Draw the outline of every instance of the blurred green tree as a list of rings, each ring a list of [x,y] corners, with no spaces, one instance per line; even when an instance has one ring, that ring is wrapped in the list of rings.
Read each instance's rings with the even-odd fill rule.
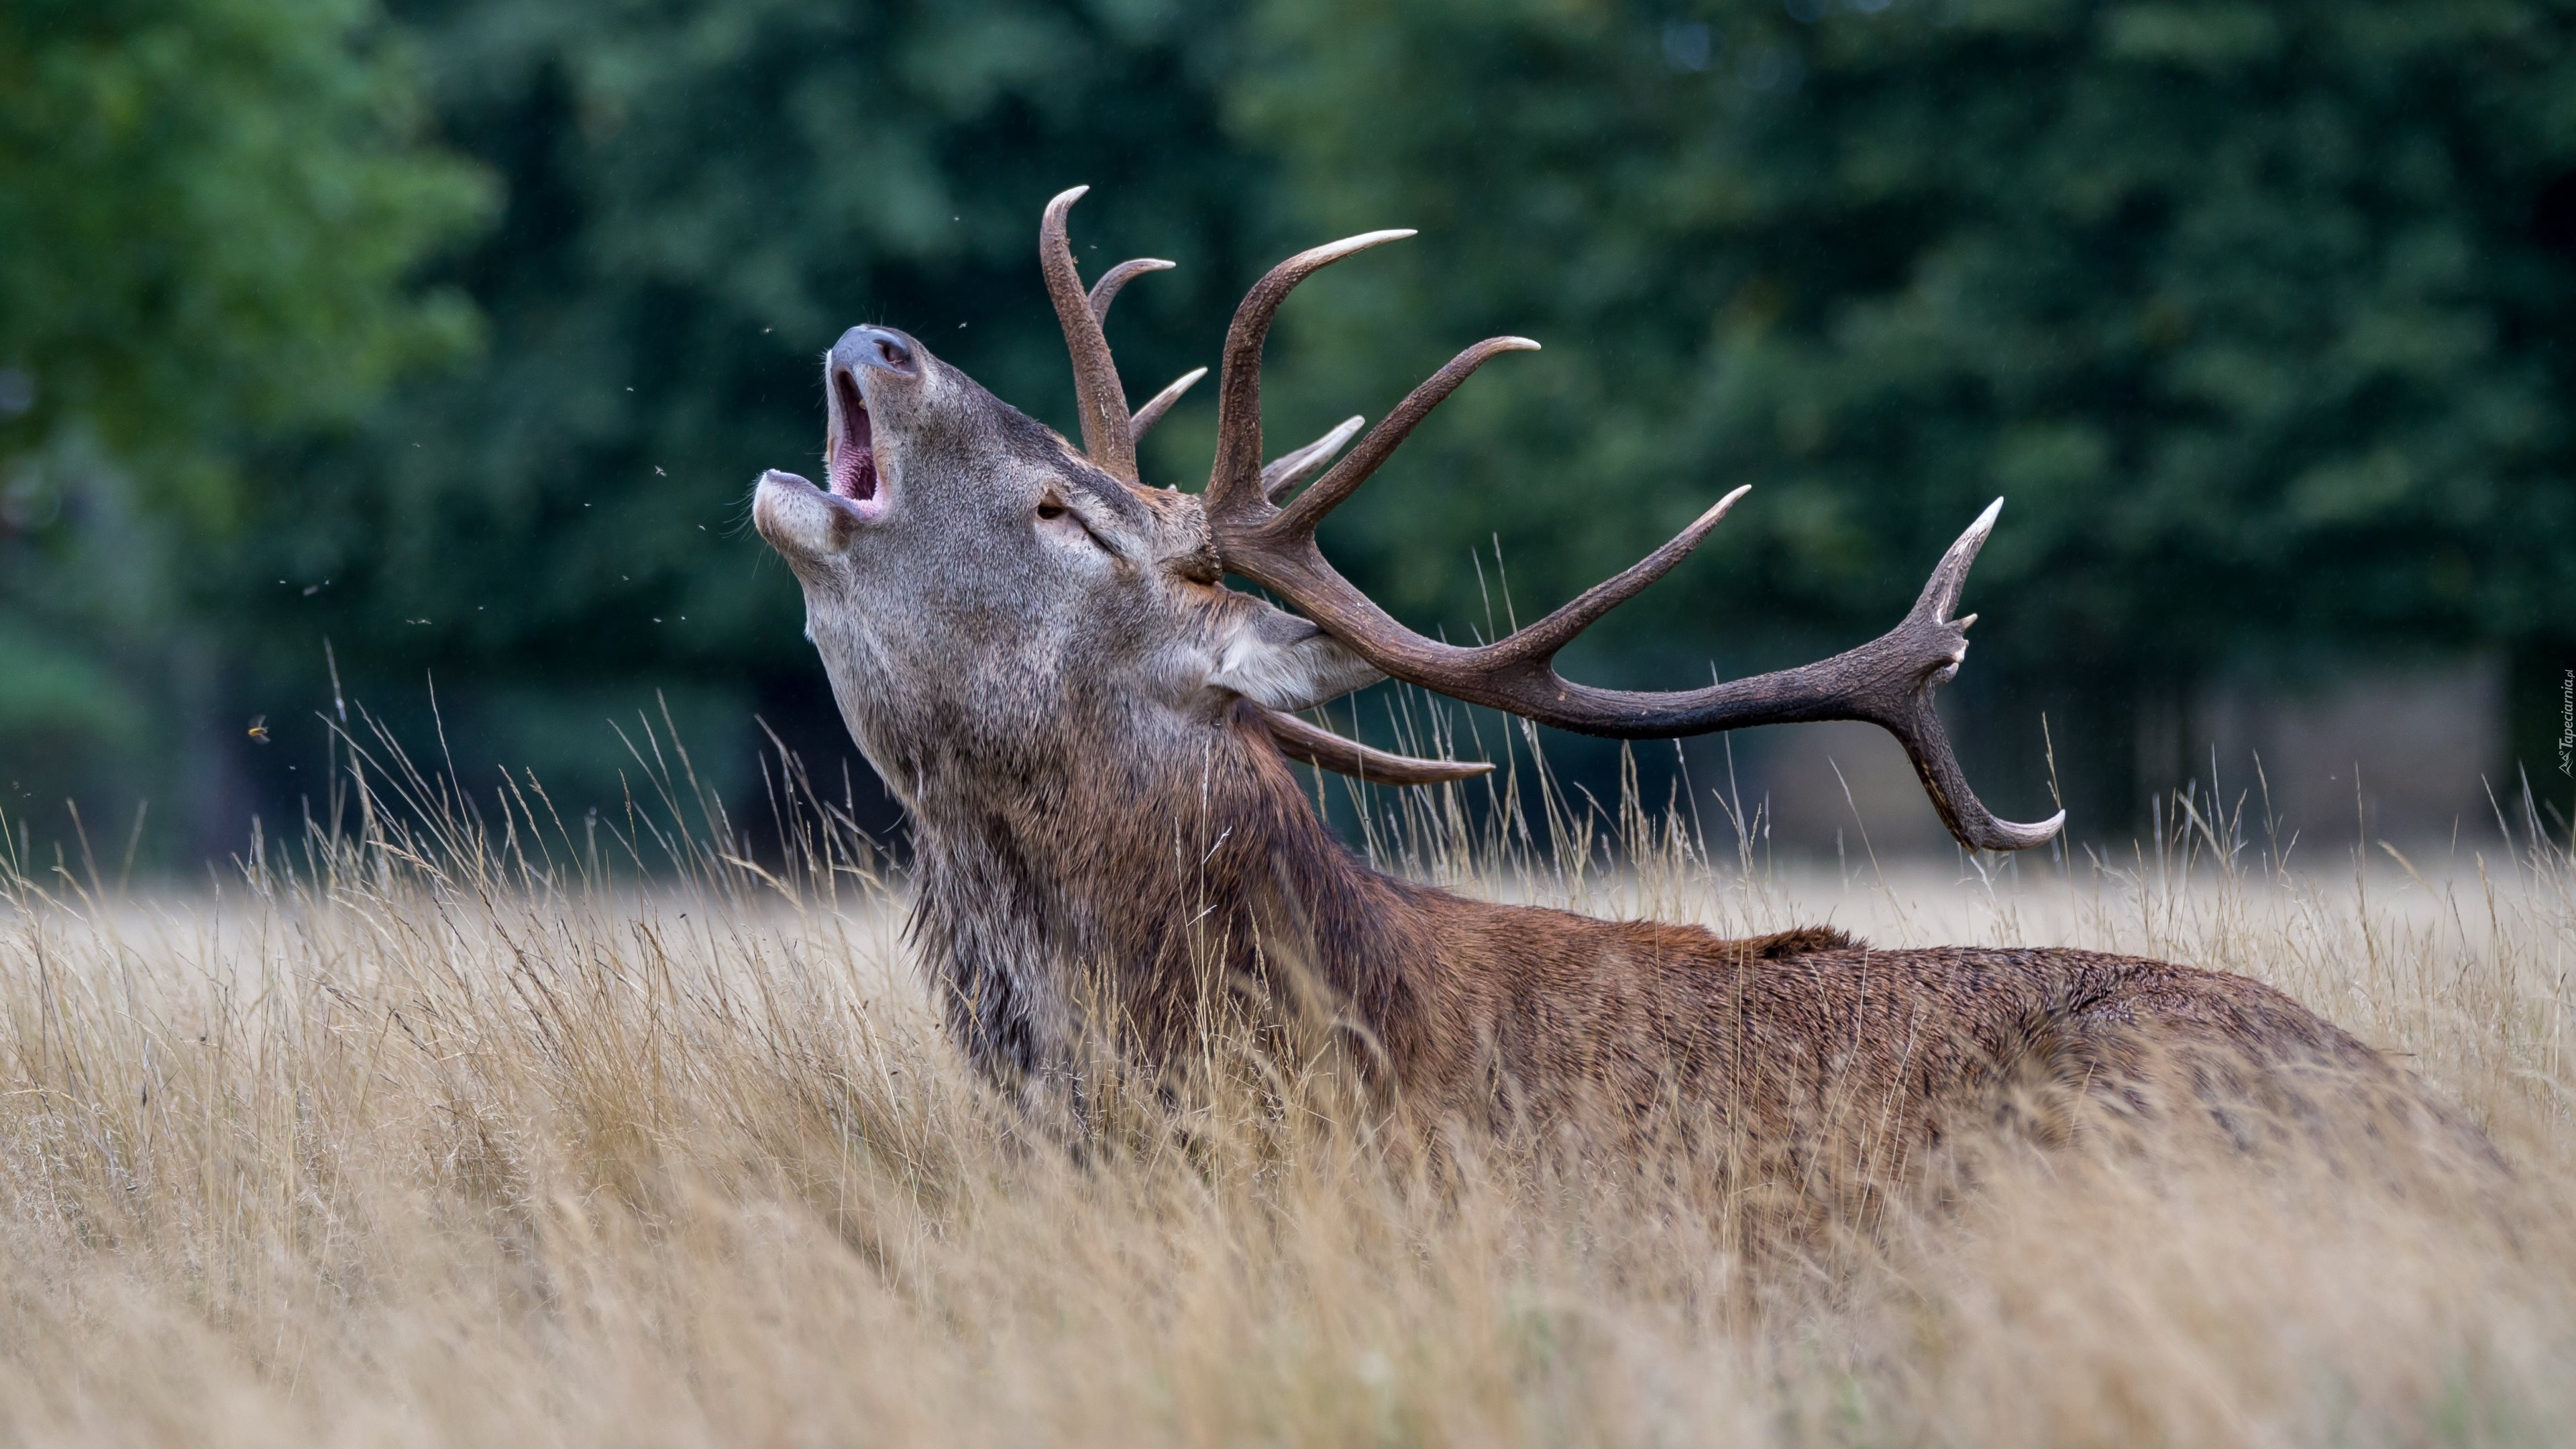
[[[1537,336],[1548,351],[1491,365],[1327,539],[1417,613],[1472,628],[1483,612],[1467,558],[1497,530],[1523,606],[1553,603],[1647,549],[1736,482],[1762,484],[1695,563],[1628,608],[1588,664],[1598,677],[1662,680],[1722,635],[1766,641],[1718,650],[1731,671],[1853,640],[1895,618],[1946,541],[1998,492],[2012,501],[1971,587],[1983,662],[1963,680],[2050,707],[2059,754],[2110,785],[2092,820],[2123,822],[2138,720],[2204,670],[2335,641],[2361,649],[2502,642],[2554,686],[2576,609],[2576,487],[2567,418],[2576,286],[2576,10],[2562,3],[2102,3],[2098,0],[1792,0],[1782,3],[1572,4],[1559,0],[1269,0],[1232,100],[1236,125],[1282,159],[1288,209],[1329,233],[1410,224],[1425,236],[1341,267],[1361,274],[1289,311],[1304,397],[1380,410],[1463,341],[1499,331]],[[2013,808],[2032,769],[1988,769]],[[2026,707],[2000,731],[2040,743]]]
[[[473,724],[449,735],[506,744],[514,761],[614,792],[620,749],[599,718],[675,690],[734,734],[699,755],[747,761],[752,712],[809,726],[793,742],[822,760],[848,750],[802,635],[798,594],[746,526],[748,488],[762,466],[812,467],[822,444],[818,357],[849,324],[877,319],[905,327],[1018,405],[1070,427],[1071,376],[1034,261],[1038,208],[1066,184],[1098,184],[1078,223],[1091,267],[1147,252],[1182,265],[1127,292],[1115,327],[1133,385],[1148,391],[1211,352],[1240,275],[1237,220],[1263,173],[1217,125],[1225,41],[1176,4],[1145,0],[967,0],[937,5],[758,0],[727,4],[600,4],[562,0],[414,0],[399,7],[436,75],[433,103],[446,138],[502,177],[508,201],[499,225],[445,272],[490,318],[486,367],[405,387],[356,437],[282,457],[263,498],[259,549],[238,567],[265,649],[262,690],[306,702],[325,635],[374,701],[415,696],[425,668]],[[588,689],[578,710],[549,701]]]
[[[263,799],[293,801],[327,637],[359,698],[410,700],[433,669],[459,743],[613,792],[615,743],[596,721],[667,691],[691,734],[801,717],[809,753],[844,749],[797,626],[796,595],[743,525],[749,479],[819,452],[815,354],[853,321],[894,322],[1040,417],[1069,424],[1069,375],[1033,263],[1035,209],[1064,184],[1097,184],[1075,224],[1091,266],[1148,253],[1183,263],[1122,299],[1113,337],[1135,390],[1212,359],[1235,297],[1268,261],[1327,234],[1404,223],[1427,233],[1309,283],[1274,342],[1273,433],[1283,447],[1355,409],[1378,414],[1465,340],[1522,331],[1549,350],[1501,361],[1464,390],[1333,527],[1334,553],[1415,623],[1483,629],[1500,581],[1469,561],[1498,545],[1524,611],[1623,565],[1739,480],[1764,485],[1693,565],[1613,618],[1571,667],[1625,683],[1752,669],[1848,642],[1896,614],[1941,546],[1997,491],[2013,498],[1969,602],[1993,616],[1960,693],[2016,705],[1968,741],[2007,811],[2036,809],[2032,701],[2049,708],[2069,778],[2115,782],[2080,808],[2103,829],[2124,822],[2140,711],[2209,668],[2308,648],[2499,645],[2551,665],[2576,618],[2565,336],[2576,257],[2576,89],[2565,0],[2147,5],[2045,0],[1408,0],[1280,0],[1214,16],[1171,0],[683,0],[103,0],[25,0],[0,18],[0,778],[25,761],[147,762],[134,788],[255,773]],[[1148,441],[1153,476],[1188,483],[1205,464],[1210,409],[1200,397]],[[173,752],[172,700],[205,748]],[[280,748],[239,739],[266,712]]]
[[[456,292],[410,286],[416,263],[483,215],[489,191],[473,167],[423,146],[411,68],[367,0],[19,0],[0,11],[0,417],[0,777],[12,815],[110,774],[148,776],[179,747],[171,678],[207,676],[202,643],[174,588],[203,559],[225,555],[256,508],[241,462],[257,439],[352,419],[402,366],[461,355],[474,341],[473,311]],[[166,771],[128,787],[169,786]]]

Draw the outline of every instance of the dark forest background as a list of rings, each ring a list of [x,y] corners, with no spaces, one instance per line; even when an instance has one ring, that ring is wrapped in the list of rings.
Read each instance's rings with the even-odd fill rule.
[[[36,842],[68,838],[73,799],[103,854],[122,848],[143,801],[146,866],[186,869],[317,794],[333,680],[427,752],[440,724],[468,783],[529,767],[569,804],[614,798],[631,763],[609,721],[667,709],[706,775],[749,803],[764,719],[826,779],[853,761],[800,628],[797,590],[745,525],[750,480],[820,453],[819,351],[852,322],[897,324],[1039,417],[1070,427],[1071,379],[1033,259],[1038,208],[1071,183],[1088,267],[1143,253],[1181,264],[1127,292],[1112,337],[1136,395],[1213,356],[1239,291],[1286,251],[1365,228],[1423,231],[1301,289],[1273,345],[1272,435],[1286,441],[1388,406],[1465,341],[1509,331],[1547,345],[1481,373],[1327,531],[1327,548],[1408,622],[1460,636],[1485,625],[1502,560],[1518,610],[1548,607],[1649,549],[1739,481],[1759,486],[1691,564],[1597,630],[1565,667],[1602,683],[1674,686],[1809,658],[1875,633],[1902,612],[1938,551],[1998,492],[2011,499],[1966,601],[1985,618],[1953,704],[1973,779],[2004,814],[2046,813],[2049,759],[2082,837],[2116,839],[2197,762],[2177,704],[2225,677],[2296,682],[2405,659],[2487,659],[2503,676],[2502,772],[2557,780],[2561,677],[2576,660],[2576,5],[2547,0],[2081,3],[2077,0],[1371,0],[1188,6],[1166,0],[11,0],[0,20],[0,812]],[[1147,442],[1148,477],[1195,487],[1209,456],[1214,404],[1199,395]],[[1601,779],[1609,752],[1554,739],[1571,776]]]

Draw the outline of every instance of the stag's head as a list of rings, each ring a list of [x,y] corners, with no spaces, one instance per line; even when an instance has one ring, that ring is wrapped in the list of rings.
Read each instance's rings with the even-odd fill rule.
[[[1257,722],[1286,754],[1373,779],[1408,783],[1455,779],[1488,767],[1385,755],[1323,732],[1294,714],[1385,676],[1560,727],[1623,738],[1683,735],[1758,723],[1853,717],[1883,725],[1903,743],[1951,830],[1970,845],[2017,849],[2049,838],[2059,821],[2023,827],[1994,819],[1965,787],[1929,698],[1964,657],[1966,624],[1949,613],[1996,511],[1990,507],[1943,559],[1907,618],[1882,638],[1814,665],[1668,695],[1599,690],[1562,679],[1552,660],[1580,630],[1678,564],[1747,490],[1737,488],[1664,547],[1535,624],[1491,645],[1455,647],[1406,630],[1335,572],[1313,543],[1316,524],[1375,471],[1422,418],[1491,356],[1536,345],[1510,336],[1475,344],[1414,391],[1344,458],[1360,418],[1264,466],[1259,407],[1261,352],[1272,317],[1295,284],[1324,265],[1409,232],[1376,232],[1302,253],[1275,267],[1240,304],[1222,355],[1218,455],[1204,494],[1146,486],[1138,475],[1135,442],[1205,370],[1188,373],[1131,414],[1101,327],[1114,296],[1133,276],[1171,264],[1141,259],[1110,269],[1086,294],[1065,231],[1077,187],[1049,203],[1041,228],[1041,263],[1075,365],[1082,448],[996,398],[907,335],[886,327],[852,327],[826,355],[826,486],[773,469],[757,485],[755,526],[793,569],[842,711],[864,751],[908,800],[936,761],[1025,793],[1106,758],[1188,770],[1204,757],[1209,732]],[[1228,571],[1253,579],[1301,611],[1292,614],[1222,584]]]
[[[827,428],[824,485],[773,469],[757,484],[754,525],[789,564],[805,593],[808,625],[856,738],[899,790],[908,790],[931,754],[962,755],[1028,783],[1059,767],[1099,764],[1103,740],[1150,752],[1220,723],[1240,700],[1278,713],[1305,708],[1375,680],[1376,671],[1306,620],[1227,587],[1199,498],[1138,482],[1133,443],[1205,369],[1192,373],[1132,418],[1109,370],[1098,319],[1127,277],[1168,263],[1129,263],[1086,296],[1079,290],[1062,225],[1070,194],[1049,209],[1045,230],[1050,281],[1073,289],[1071,320],[1089,452],[996,397],[905,333],[875,325],[850,328],[824,357]]]

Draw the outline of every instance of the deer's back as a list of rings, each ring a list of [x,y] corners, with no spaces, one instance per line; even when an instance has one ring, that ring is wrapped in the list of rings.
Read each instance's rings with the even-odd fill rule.
[[[1480,962],[1454,955],[1445,1037],[1476,1039],[1475,1056],[1434,1066],[1445,1102],[1483,1099],[1548,1116],[1606,1109],[1636,1115],[1679,1104],[1770,1143],[1842,1138],[1904,1154],[1973,1118],[1990,1121],[2033,1093],[2150,1115],[2180,1092],[2239,1133],[2249,1113],[2313,1115],[2321,1099],[2356,1092],[2402,1113],[2429,1111],[2449,1130],[2476,1134],[2372,1049],[2272,987],[2242,976],[2156,960],[2069,949],[1977,948],[1872,949],[1829,929],[1729,940],[1692,927],[1509,911],[1460,933]]]

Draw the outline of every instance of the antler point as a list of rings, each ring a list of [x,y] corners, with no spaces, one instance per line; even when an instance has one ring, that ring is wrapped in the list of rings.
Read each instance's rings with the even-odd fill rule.
[[[2015,830],[2015,834],[2029,843],[2015,848],[2027,848],[2043,843],[2061,832],[2068,813],[2062,808],[2049,817],[2026,828]]]
[[[1724,516],[1738,500],[1751,491],[1751,485],[1741,485],[1717,501],[1700,516],[1691,527],[1691,531],[1697,531],[1712,524]]]

